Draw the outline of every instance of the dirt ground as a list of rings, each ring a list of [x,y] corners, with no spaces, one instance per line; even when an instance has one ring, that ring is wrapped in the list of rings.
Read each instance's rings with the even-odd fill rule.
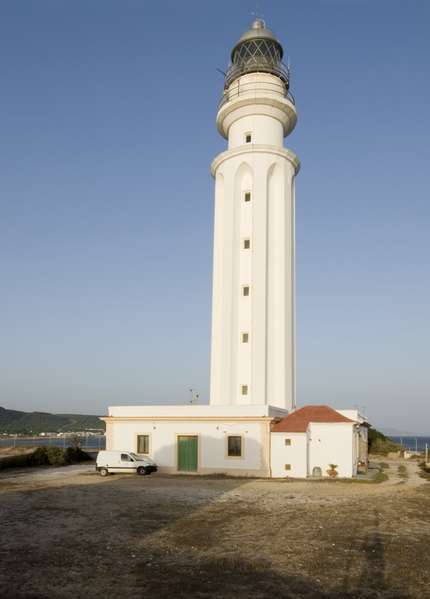
[[[119,475],[102,478],[87,465],[0,473],[0,598],[5,599],[40,598],[85,598],[244,598],[430,598],[430,483],[418,477],[416,464],[390,461],[389,481],[379,484],[336,482],[298,482],[153,475],[146,477]]]
[[[37,447],[38,446],[30,446],[28,447],[0,447],[0,459],[3,457],[7,457],[15,455],[21,455],[30,453],[34,451]]]

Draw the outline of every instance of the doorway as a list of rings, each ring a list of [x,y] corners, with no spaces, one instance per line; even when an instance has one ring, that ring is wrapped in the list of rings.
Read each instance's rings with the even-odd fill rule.
[[[177,437],[178,455],[178,470],[185,472],[196,472],[198,467],[198,436],[181,435]]]

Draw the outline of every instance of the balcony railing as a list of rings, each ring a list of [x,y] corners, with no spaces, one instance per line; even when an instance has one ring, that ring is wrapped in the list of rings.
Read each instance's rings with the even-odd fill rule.
[[[236,85],[232,85],[229,89],[226,89],[219,103],[218,108],[220,108],[229,101],[242,97],[253,97],[257,98],[262,95],[262,93],[276,96],[277,95],[287,99],[293,104],[296,104],[293,96],[286,87],[285,83],[281,82],[272,83],[267,81],[259,83],[258,81],[245,83],[241,83],[237,81]]]
[[[258,56],[253,60],[247,60],[246,62],[242,62],[238,64],[232,64],[227,71],[224,84],[226,89],[230,86],[234,80],[245,74],[256,72],[262,72],[274,74],[280,78],[286,85],[289,89],[290,75],[290,68],[279,62],[276,63],[263,57]]]

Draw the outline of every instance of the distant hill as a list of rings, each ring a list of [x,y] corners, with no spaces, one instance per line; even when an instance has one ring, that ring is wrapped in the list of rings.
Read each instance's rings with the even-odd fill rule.
[[[99,419],[98,416],[73,414],[54,414],[42,412],[27,412],[12,410],[0,407],[0,433],[7,433],[26,434],[46,432],[66,432],[81,431],[105,428],[104,422]]]
[[[412,436],[410,437],[419,436],[428,436],[428,434],[415,432],[406,431],[402,429],[396,429],[392,428],[382,427],[380,430],[387,436],[393,436],[397,437],[402,436]]]

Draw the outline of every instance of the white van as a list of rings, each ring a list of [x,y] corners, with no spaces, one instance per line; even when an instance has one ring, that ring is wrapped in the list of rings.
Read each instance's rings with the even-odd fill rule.
[[[99,451],[96,462],[96,469],[102,476],[106,476],[110,473],[136,473],[140,475],[148,475],[158,470],[157,465],[148,457],[130,452],[118,451]]]

